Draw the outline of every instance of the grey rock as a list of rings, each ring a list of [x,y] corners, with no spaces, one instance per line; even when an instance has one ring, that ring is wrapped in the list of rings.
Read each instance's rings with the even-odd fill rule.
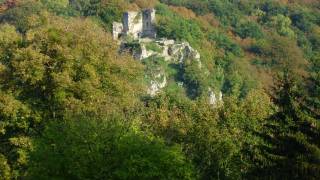
[[[153,9],[146,9],[141,12],[130,11],[126,12],[123,14],[122,23],[116,23],[118,22],[113,23],[113,35],[114,39],[119,39],[120,36],[125,37],[131,37],[134,39],[138,39],[144,37],[156,38],[155,19],[155,10]],[[122,24],[122,28],[120,28],[120,24]]]
[[[122,23],[114,22],[113,23],[113,39],[115,40],[119,39],[120,36],[123,31],[123,25]]]
[[[208,92],[209,104],[214,107],[218,107],[216,106],[223,104],[223,95],[221,91],[220,92],[216,94],[210,87],[208,90]]]
[[[150,96],[154,96],[158,94],[161,90],[162,89],[165,87],[166,87],[167,83],[167,79],[165,75],[163,75],[163,76],[163,80],[161,81],[151,80],[150,85],[148,89],[148,93]],[[159,79],[159,76],[162,76],[162,74],[158,74],[157,76]]]
[[[192,60],[198,62],[199,68],[202,68],[200,53],[196,50],[187,42],[177,42],[174,40],[164,38],[156,39],[156,24],[155,9],[146,9],[141,12],[136,12],[132,11],[124,13],[123,18],[123,22],[121,23],[113,22],[113,37],[115,40],[119,40],[120,46],[120,53],[127,52],[131,54],[137,60],[143,60],[153,56],[158,57],[164,58],[165,61],[170,61],[170,63],[174,63],[179,64],[182,66],[186,60]],[[152,75],[148,89],[148,95],[154,96],[167,86],[167,80],[165,72],[152,72],[156,75]],[[210,104],[215,104],[219,98],[212,91],[210,94]],[[179,86],[183,86],[184,85],[180,83]]]

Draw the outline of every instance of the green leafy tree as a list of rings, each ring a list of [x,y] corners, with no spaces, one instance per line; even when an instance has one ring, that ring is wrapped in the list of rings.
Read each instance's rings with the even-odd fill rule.
[[[72,7],[70,3],[72,1],[68,0],[41,0],[42,5],[48,9],[48,11],[52,12],[58,15],[68,16],[72,16],[77,15],[77,12]]]
[[[0,18],[0,179],[34,179],[224,179],[319,179],[319,68],[320,28],[319,2],[301,0],[293,2],[264,0],[260,1],[239,0],[36,0],[1,0]],[[126,54],[119,55],[118,46],[107,31],[111,32],[112,22],[120,22],[124,11],[141,9],[155,6],[157,10],[158,37],[186,41],[201,54],[201,68],[197,61],[187,60],[182,64],[177,64],[157,58],[151,58],[139,63]],[[145,96],[143,74],[147,77],[151,70],[160,66],[166,75],[168,86],[156,97]],[[208,87],[216,91],[223,90],[223,103],[213,106],[208,104]],[[276,81],[272,82],[272,77],[277,77]],[[277,87],[271,90],[273,83]]]
[[[293,14],[290,17],[292,21],[292,24],[297,27],[301,30],[305,32],[309,32],[311,30],[312,24],[309,19],[308,14],[307,14],[303,12],[297,12]]]
[[[9,180],[11,177],[11,173],[10,166],[8,165],[6,157],[1,154],[0,155],[0,175],[3,180]]]
[[[193,98],[193,99],[202,95],[207,91],[209,84],[207,80],[208,78],[204,72],[203,73],[204,69],[199,67],[199,63],[200,62],[190,59],[185,62],[184,61],[184,66],[183,79],[187,87],[187,93],[189,97]]]
[[[230,39],[230,38],[221,32],[215,31],[208,33],[208,37],[209,41],[213,42],[217,45],[216,46],[222,49],[227,53],[231,52],[233,54],[237,56],[242,56],[243,53],[241,47]]]
[[[263,37],[263,35],[262,31],[260,27],[257,23],[252,22],[248,21],[250,22],[241,23],[238,26],[235,30],[236,34],[240,36],[240,37],[244,39],[245,38],[252,38],[259,39]]]
[[[7,23],[11,24],[15,26],[19,32],[24,33],[35,26],[41,24],[46,20],[40,17],[44,17],[42,16],[37,16],[41,14],[43,8],[42,4],[38,1],[30,0],[25,0],[20,3],[18,7],[11,8],[4,12],[5,13],[0,13],[0,22],[3,23]],[[36,17],[37,17],[36,21],[34,21]]]
[[[301,96],[295,79],[290,72],[284,72],[278,81],[277,92],[275,97],[276,103],[279,107],[279,111],[273,116],[271,116],[270,121],[266,127],[268,141],[271,145],[270,149],[267,149],[267,156],[271,163],[261,173],[261,177],[278,178],[309,179],[318,179],[320,176],[320,145],[319,136],[320,128],[319,121],[313,118],[303,111],[301,100]]]
[[[239,179],[247,177],[255,169],[262,168],[258,163],[262,157],[263,153],[258,148],[266,143],[258,133],[262,130],[267,119],[272,113],[272,103],[270,99],[261,89],[257,91],[251,91],[243,102],[234,97],[229,97],[224,99],[224,106],[217,109],[211,107],[202,102],[196,105],[192,112],[192,124],[185,139],[186,149],[187,153],[193,160],[200,173],[202,179]]]
[[[310,82],[306,85],[309,87],[308,90],[307,102],[307,108],[313,116],[314,117],[318,119],[320,118],[320,59],[318,54],[316,54],[312,59],[310,77]]]
[[[51,16],[44,12],[40,16],[34,15],[32,19],[45,19],[35,26],[30,26],[24,35],[17,32],[15,26],[4,24],[0,24],[0,83],[0,152],[5,158],[11,170],[11,174],[13,178],[23,177],[28,160],[28,151],[32,148],[31,139],[39,134],[49,120],[84,114],[94,117],[105,117],[111,114],[126,115],[133,114],[133,109],[139,101],[137,97],[139,93],[143,92],[139,79],[142,78],[142,67],[127,56],[118,56],[117,47],[113,44],[111,35],[106,33],[101,27],[89,20],[65,19]],[[24,7],[23,6],[8,12],[10,13]]]
[[[160,37],[164,37],[173,39],[178,40],[183,40],[187,41],[192,45],[196,47],[198,47],[202,39],[204,39],[204,33],[202,32],[200,27],[195,21],[191,20],[184,19],[181,17],[173,13],[167,6],[163,5],[158,5],[157,7],[157,11],[160,16],[157,26],[157,33]]]
[[[154,136],[150,133],[141,131],[138,127],[124,125],[120,119],[110,120],[78,119],[77,120],[68,120],[64,122],[55,122],[48,125],[42,136],[35,141],[35,148],[31,155],[30,179],[92,179],[195,179],[195,173],[193,167],[184,156],[179,145],[167,146],[162,139]]]
[[[275,28],[280,35],[290,37],[294,37],[295,35],[294,31],[291,28],[291,23],[292,23],[290,18],[285,16],[281,14],[278,14],[278,15],[271,17],[271,20],[269,24],[271,27]]]

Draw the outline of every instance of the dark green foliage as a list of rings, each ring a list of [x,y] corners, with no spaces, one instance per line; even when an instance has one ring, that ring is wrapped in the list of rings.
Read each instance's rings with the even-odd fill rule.
[[[51,12],[52,12],[58,15],[66,16],[74,16],[80,14],[71,6],[70,5],[71,0],[41,0],[42,4]]]
[[[143,132],[137,128],[123,125],[121,120],[97,120],[91,119],[85,120],[80,119],[76,120],[68,120],[64,122],[59,122],[49,123],[41,138],[36,139],[35,144],[35,149],[31,154],[30,179],[103,179],[195,179],[195,173],[191,164],[187,161],[178,145],[168,146],[159,138],[155,137],[149,133]]]
[[[8,165],[6,157],[1,154],[0,155],[0,177],[5,180],[9,180],[11,175],[9,174],[11,174],[10,171],[10,166]]]
[[[257,23],[251,22],[247,22],[243,23],[239,23],[241,24],[237,27],[236,27],[235,31],[237,35],[244,39],[245,38],[252,38],[259,39],[263,37],[263,34],[261,29]]]
[[[311,19],[310,15],[302,12],[297,12],[293,14],[292,13],[291,18],[293,25],[297,27],[301,30],[305,32],[310,32],[310,31],[312,27],[312,22],[309,20]]]
[[[152,42],[151,43],[147,43],[146,45],[146,49],[149,50],[151,50],[155,52],[161,53],[162,51],[162,50],[156,43]]]
[[[243,103],[233,98],[226,99],[224,106],[228,108],[214,109],[201,100],[196,103],[178,96],[160,96],[147,101],[145,126],[152,128],[154,132],[166,138],[170,142],[179,142],[184,145],[187,156],[191,158],[198,169],[202,179],[239,179],[256,165],[250,160],[260,157],[258,146],[263,144],[261,138],[255,136],[255,133],[259,132],[263,126],[265,120],[271,113],[271,103],[267,95],[260,91],[251,91]],[[238,169],[243,169],[242,173]],[[258,108],[256,104],[260,105]]]
[[[317,29],[316,29],[314,33],[313,33],[309,36],[309,40],[312,46],[313,51],[316,51],[314,52],[319,53],[320,51],[320,32],[319,28]]]
[[[19,31],[23,33],[24,33],[35,25],[38,25],[30,23],[30,17],[34,15],[38,15],[40,14],[43,7],[41,3],[35,2],[27,2],[29,1],[26,2],[21,4],[19,8],[15,8],[7,10],[7,12],[5,13],[0,14],[0,22],[3,23],[9,23],[14,25],[17,29]],[[41,24],[42,19],[37,20],[41,22],[38,22]]]
[[[187,95],[193,99],[202,95],[207,91],[209,85],[206,81],[205,73],[199,69],[199,63],[196,61],[188,61],[190,62],[185,62],[184,66],[183,79],[187,87]]]
[[[195,22],[191,20],[186,20],[181,17],[174,14],[165,6],[164,5],[160,5],[157,7],[157,11],[160,15],[164,16],[159,20],[158,28],[157,29],[157,33],[159,37],[164,37],[173,39],[178,40],[185,40],[189,42],[190,44],[195,46],[199,44],[204,37],[204,35],[200,28],[200,26]]]
[[[215,0],[210,0],[208,4],[208,6],[211,12],[212,12],[217,16],[218,16],[223,24],[228,25],[235,25],[240,19],[240,13],[238,9],[229,1]]]
[[[265,1],[265,2],[261,4],[261,10],[264,10],[262,11],[267,12],[267,14],[269,17],[274,16],[280,14],[286,15],[288,11],[288,8],[280,3],[281,2],[273,1]]]
[[[126,53],[136,53],[141,51],[141,46],[138,42],[134,41],[130,42],[129,42],[122,45],[125,50],[126,48],[128,52]]]
[[[320,135],[320,128],[319,121],[311,117],[302,110],[302,104],[298,100],[301,95],[298,88],[296,79],[292,76],[292,72],[284,72],[283,76],[280,77],[276,91],[275,100],[280,109],[278,113],[274,114],[271,118],[266,129],[268,135],[268,139],[272,148],[267,150],[267,156],[271,161],[270,165],[266,167],[260,176],[261,177],[285,178],[302,179],[317,179],[320,175],[320,143],[319,139]]]
[[[304,70],[305,72],[307,62],[306,61],[301,50],[294,41],[289,38],[280,36],[275,34],[269,34],[269,37],[266,39],[257,41],[251,48],[251,51],[264,58],[265,63],[269,65],[271,67],[281,71],[284,68],[292,70],[294,72],[298,72],[303,73]]]
[[[79,114],[87,114],[93,117],[116,113],[121,116],[126,105],[137,103],[138,99],[131,99],[132,95],[126,94],[133,87],[140,89],[138,84],[131,86],[127,83],[122,83],[121,77],[133,77],[132,82],[136,82],[143,73],[138,71],[141,67],[127,57],[118,55],[115,47],[111,41],[111,36],[105,33],[100,27],[88,20],[72,20],[67,21],[61,18],[39,17],[35,16],[35,19],[44,19],[50,23],[44,23],[32,28],[23,35],[17,32],[15,27],[7,24],[1,24],[0,29],[0,83],[0,133],[0,153],[4,155],[10,167],[12,177],[16,178],[24,175],[27,162],[27,153],[31,148],[31,137],[37,136],[48,121],[58,118],[62,119],[67,116],[73,116]],[[134,69],[123,68],[128,65]],[[123,95],[122,101],[118,98]],[[72,28],[70,32],[67,27]]]
[[[0,179],[204,179],[319,179],[320,175],[320,74],[319,60],[320,54],[320,5],[319,1],[237,0],[162,0],[158,1],[142,0],[20,0],[13,6],[0,6]],[[156,5],[158,38],[174,39],[178,42],[186,41],[201,54],[200,60],[188,59],[183,62],[168,60],[162,57],[153,56],[140,62],[136,61],[127,53],[119,53],[117,42],[112,40],[111,32],[113,21],[121,22],[122,12],[138,9]],[[168,84],[158,95],[151,97],[146,94],[151,78],[166,79]],[[142,51],[139,43],[127,37],[127,49],[132,53]],[[153,42],[145,44],[146,48],[158,52],[163,51]],[[220,100],[220,90],[223,94],[222,100],[213,105],[209,104],[209,94]]]
[[[69,0],[70,6],[81,13],[81,15],[88,16],[97,15],[99,11],[101,1],[99,0]]]
[[[307,107],[313,117],[317,119],[320,119],[320,58],[319,54],[315,54],[313,58],[312,56],[312,66],[311,71],[310,82],[306,85],[308,85],[307,90],[308,88],[309,95],[307,98],[307,102],[308,106]]]
[[[220,32],[215,31],[215,32],[210,33],[208,37],[209,40],[215,42],[217,46],[227,52],[231,52],[233,54],[237,56],[241,56],[243,52],[242,51],[241,47],[235,43],[229,38],[227,36]]]
[[[102,8],[103,9],[99,12],[99,16],[101,19],[106,25],[109,29],[111,32],[112,23],[115,21],[120,21],[122,17],[122,13],[123,13],[121,9],[115,4],[110,4],[106,6]]]
[[[59,1],[53,0],[41,0],[42,4],[47,7],[49,11],[59,15],[68,17],[69,16],[84,16],[89,17],[87,16],[95,17],[103,22],[103,26],[107,28],[110,32],[112,27],[112,23],[115,21],[119,21],[122,17],[123,10],[127,4],[124,0],[116,1],[118,0],[110,0],[106,1],[96,0],[57,0]]]
[[[207,13],[209,12],[208,3],[209,2],[204,1],[184,0],[161,0],[159,1],[170,5],[179,6],[184,6],[190,9],[191,9],[198,14],[202,15]]]

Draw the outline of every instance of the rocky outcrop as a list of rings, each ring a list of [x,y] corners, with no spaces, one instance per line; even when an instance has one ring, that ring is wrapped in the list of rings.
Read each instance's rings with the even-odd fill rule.
[[[208,90],[209,104],[214,107],[218,107],[217,106],[222,104],[223,102],[223,95],[221,91],[219,93],[215,93],[210,87]]]
[[[194,60],[198,62],[199,68],[202,68],[202,65],[200,59],[200,55],[198,51],[192,48],[188,42],[184,42],[180,43],[175,43],[171,45],[168,46],[168,50],[169,58],[174,61],[178,61],[178,63],[183,64],[186,59],[189,59]]]
[[[166,87],[167,83],[167,79],[165,75],[163,74],[160,74],[156,75],[156,79],[155,77],[152,81],[151,79],[150,85],[148,89],[148,93],[150,96],[154,96],[159,92],[165,87]]]
[[[113,38],[120,43],[120,53],[126,52],[127,53],[131,53],[136,60],[143,61],[152,61],[156,60],[158,63],[152,64],[156,67],[150,68],[146,74],[146,78],[149,83],[147,91],[150,96],[155,96],[164,88],[168,85],[168,80],[171,84],[173,78],[166,74],[166,70],[169,67],[161,67],[159,60],[162,64],[179,65],[180,69],[184,67],[186,61],[193,61],[197,62],[199,69],[203,69],[203,74],[207,74],[210,72],[202,67],[201,58],[200,53],[187,42],[182,42],[164,38],[156,38],[155,21],[155,10],[151,9],[148,9],[141,12],[126,12],[123,17],[123,23],[113,23]],[[208,98],[209,104],[215,107],[222,101],[222,93],[216,93],[209,87],[208,94]],[[185,88],[183,82],[176,82],[178,87]]]
[[[202,68],[202,64],[200,59],[201,57],[198,51],[192,48],[188,42],[177,42],[173,40],[166,39],[164,38],[160,39],[140,38],[139,40],[131,41],[132,42],[122,41],[120,52],[130,52],[136,60],[140,60],[141,61],[153,57],[162,58],[166,61],[171,63],[178,64],[182,67],[184,63],[187,59],[195,61],[198,63],[199,68]],[[152,77],[148,91],[148,95],[155,96],[159,92],[160,92],[162,88],[166,87],[167,80],[164,74],[159,74]],[[159,76],[164,76],[164,78],[159,78]]]
[[[130,46],[130,44],[138,44],[139,48],[136,48],[134,52],[132,52],[134,55],[135,59],[140,60],[142,60],[150,57],[153,56],[163,57],[166,61],[171,61],[176,62],[181,64],[187,59],[195,60],[199,62],[199,66],[201,66],[200,55],[198,51],[192,48],[188,42],[184,42],[178,43],[173,40],[163,39],[152,40],[148,38],[143,38],[138,40],[140,41],[126,42],[124,40],[121,51],[123,52],[129,50],[125,48]],[[148,46],[152,44],[152,48],[148,48]]]

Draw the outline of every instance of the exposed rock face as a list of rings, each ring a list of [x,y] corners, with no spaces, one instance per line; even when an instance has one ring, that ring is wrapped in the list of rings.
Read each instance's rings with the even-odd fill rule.
[[[162,63],[180,65],[181,69],[187,60],[189,60],[197,62],[199,69],[203,69],[203,73],[210,73],[202,66],[200,53],[196,50],[187,42],[177,42],[177,41],[164,38],[156,39],[155,18],[155,9],[147,9],[140,12],[126,12],[123,16],[123,23],[113,23],[113,38],[120,41],[120,53],[125,52],[131,53],[136,60],[144,61],[145,60],[149,61],[154,60],[157,62],[148,71],[146,78],[150,82],[147,91],[150,96],[154,96],[156,95],[171,82],[170,75],[166,74],[166,69],[169,67],[163,67],[159,64],[160,59]],[[222,99],[222,93],[217,94],[209,87],[208,96],[209,105],[217,106]],[[184,87],[184,82],[176,82],[179,87]]]
[[[181,43],[175,43],[168,48],[168,53],[171,57],[171,59],[172,59],[179,62],[181,64],[187,59],[191,59],[197,61],[200,69],[202,66],[200,59],[201,57],[198,51],[192,48],[188,42],[183,42]]]
[[[165,75],[163,74],[159,74],[153,79],[155,80],[151,80],[150,85],[148,89],[148,93],[150,96],[154,96],[159,92],[165,87],[166,87],[167,83],[167,79]]]
[[[143,44],[141,44],[141,50],[137,55],[136,59],[142,60],[147,58],[150,57],[155,54],[153,51],[148,51],[145,45]]]
[[[213,107],[217,107],[220,103],[221,105],[223,101],[222,97],[223,99],[223,95],[221,91],[217,94],[216,94],[210,87],[208,91],[209,99],[209,104],[213,106]]]
[[[142,38],[136,43],[139,43],[139,48],[135,49],[135,52],[133,52],[135,59],[140,60],[142,60],[155,55],[165,58],[166,61],[173,61],[178,63],[182,63],[187,59],[192,59],[198,61],[201,67],[200,55],[198,51],[192,48],[188,42],[177,43],[173,40],[163,39],[153,40],[146,38]],[[155,46],[156,46],[159,51],[155,51],[154,49],[148,49],[147,46],[151,43]],[[125,42],[122,43],[125,44],[129,44],[131,43]],[[127,49],[123,48],[122,50],[123,52]],[[123,45],[122,47],[127,47],[127,45]]]
[[[178,64],[182,67],[185,61],[188,59],[196,61],[198,64],[199,68],[203,68],[200,60],[200,56],[199,52],[191,47],[189,43],[185,42],[181,42],[177,43],[177,42],[173,40],[163,39],[156,39],[158,40],[147,38],[141,38],[137,41],[129,42],[123,41],[119,52],[130,52],[136,60],[143,60],[152,57],[158,57],[162,58],[166,61],[171,63]],[[160,92],[162,88],[166,87],[167,83],[167,79],[164,73],[157,74],[156,72],[157,76],[151,77],[150,85],[148,89],[148,95],[155,96],[159,92]]]

